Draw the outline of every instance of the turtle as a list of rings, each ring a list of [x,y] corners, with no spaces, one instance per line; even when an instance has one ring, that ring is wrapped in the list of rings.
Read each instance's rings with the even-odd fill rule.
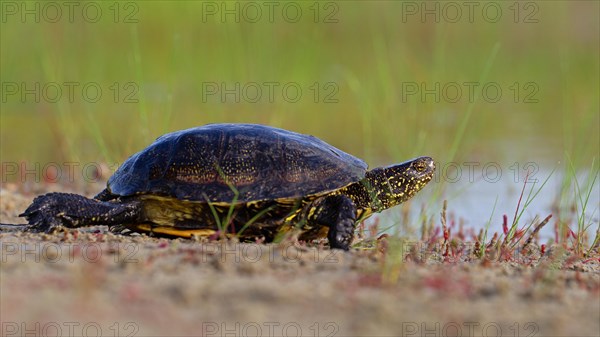
[[[410,199],[432,179],[435,169],[434,159],[427,157],[420,157],[398,164],[369,170],[365,162],[315,137],[265,125],[228,123],[224,124],[209,124],[162,135],[146,148],[128,158],[109,179],[105,189],[92,199],[76,194],[54,192],[38,196],[20,216],[28,221],[28,232],[50,232],[59,227],[75,228],[96,225],[107,225],[111,231],[138,233],[176,238],[210,237],[218,234],[235,235],[242,240],[271,242],[296,229],[300,240],[310,241],[327,237],[330,248],[348,250],[352,245],[356,224],[369,216]]]

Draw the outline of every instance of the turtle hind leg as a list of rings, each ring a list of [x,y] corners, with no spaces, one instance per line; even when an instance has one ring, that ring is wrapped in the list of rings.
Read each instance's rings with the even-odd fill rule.
[[[351,199],[343,195],[334,195],[332,196],[327,196],[317,200],[312,206],[316,208],[310,221],[314,221],[318,224],[329,227],[328,236],[330,247],[345,250],[349,250],[351,244],[354,236],[357,209]]]
[[[80,195],[67,193],[49,193],[35,198],[31,205],[19,216],[25,217],[30,225],[28,230],[34,232],[52,232],[54,228],[61,226],[74,228],[91,225],[116,225],[122,223],[129,223],[140,219],[141,208],[138,202],[119,203],[119,204],[90,199]]]

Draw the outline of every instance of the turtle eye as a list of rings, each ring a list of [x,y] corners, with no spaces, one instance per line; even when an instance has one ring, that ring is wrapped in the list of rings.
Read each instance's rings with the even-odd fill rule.
[[[419,172],[424,172],[426,170],[426,166],[424,162],[422,161],[416,161],[413,166],[416,171]]]

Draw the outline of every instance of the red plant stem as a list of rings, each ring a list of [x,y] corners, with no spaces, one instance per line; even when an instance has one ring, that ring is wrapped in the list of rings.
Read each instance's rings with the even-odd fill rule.
[[[527,183],[528,177],[530,173],[529,169],[526,174],[522,190],[518,201],[517,208],[516,208],[512,224],[513,225],[515,224],[520,206],[524,193],[525,188]]]

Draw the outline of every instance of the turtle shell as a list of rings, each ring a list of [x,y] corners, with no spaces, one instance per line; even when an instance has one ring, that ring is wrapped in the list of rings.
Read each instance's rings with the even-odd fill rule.
[[[334,147],[315,137],[263,125],[247,124],[209,124],[204,126],[175,132],[163,135],[147,148],[127,159],[109,180],[107,191],[116,196],[130,196],[140,194],[151,194],[171,197],[183,200],[221,202],[247,202],[278,199],[296,199],[311,195],[335,190],[365,177],[367,166],[365,162]]]

